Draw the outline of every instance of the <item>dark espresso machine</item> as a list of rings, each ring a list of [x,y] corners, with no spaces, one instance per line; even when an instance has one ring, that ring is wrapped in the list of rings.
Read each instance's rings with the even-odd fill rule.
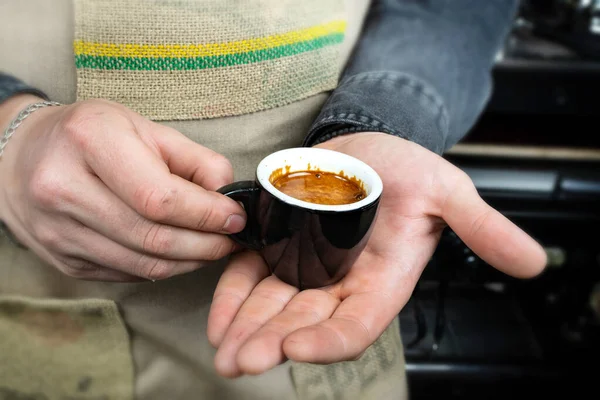
[[[473,254],[451,230],[446,231],[409,302],[400,315],[402,337],[405,348],[411,399],[443,398],[448,399],[505,399],[509,396],[533,396],[549,399],[571,397],[590,391],[593,397],[598,397],[598,363],[600,359],[600,0],[562,1],[522,1],[511,33],[498,57],[494,72],[494,91],[486,110],[476,125],[460,144],[449,150],[445,157],[470,175],[483,198],[537,239],[545,247],[550,263],[542,275],[530,280],[518,280],[502,275]]]

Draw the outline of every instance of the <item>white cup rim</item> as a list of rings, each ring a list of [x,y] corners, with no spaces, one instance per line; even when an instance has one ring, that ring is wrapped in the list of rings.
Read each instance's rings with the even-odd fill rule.
[[[317,211],[344,212],[358,210],[369,206],[379,199],[383,190],[383,184],[380,177],[374,169],[359,159],[340,152],[326,149],[305,147],[298,147],[277,151],[264,158],[259,164],[256,171],[256,176],[259,183],[265,190],[278,199],[287,204],[305,209]],[[355,177],[363,183],[368,195],[363,199],[354,203],[339,205],[316,204],[297,199],[278,190],[270,181],[271,174],[279,168],[291,167],[290,172],[307,170],[308,164],[312,167],[318,167],[321,171],[337,173],[343,172],[345,176]]]

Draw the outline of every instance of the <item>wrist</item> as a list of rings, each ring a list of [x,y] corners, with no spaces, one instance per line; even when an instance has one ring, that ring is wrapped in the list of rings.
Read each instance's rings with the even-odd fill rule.
[[[22,94],[17,94],[0,103],[0,131],[1,129],[3,134],[4,132],[12,120],[26,107],[31,104],[40,102],[45,100],[38,96],[27,93]]]
[[[6,142],[6,152],[2,153],[0,160],[0,220],[6,219],[6,201],[7,195],[11,190],[12,185],[15,181],[13,172],[15,162],[18,159],[19,147],[22,142],[26,141],[27,131],[27,125],[31,124],[30,119],[34,119],[40,117],[36,114],[23,121],[22,125],[18,127],[13,138]],[[19,115],[24,110],[29,106],[46,100],[38,96],[31,94],[17,94],[0,103],[0,137],[4,137],[5,133],[11,124]]]
[[[19,113],[29,105],[46,100],[32,94],[17,94],[0,103],[0,134],[3,134],[13,119],[16,118]]]

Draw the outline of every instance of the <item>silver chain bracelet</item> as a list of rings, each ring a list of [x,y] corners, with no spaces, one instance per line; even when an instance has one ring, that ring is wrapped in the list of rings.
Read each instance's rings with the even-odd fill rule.
[[[59,106],[63,104],[51,101],[44,101],[29,105],[19,113],[17,117],[10,123],[3,136],[0,140],[0,157],[2,157],[3,152],[6,145],[17,129],[25,119],[37,110],[49,106]]]

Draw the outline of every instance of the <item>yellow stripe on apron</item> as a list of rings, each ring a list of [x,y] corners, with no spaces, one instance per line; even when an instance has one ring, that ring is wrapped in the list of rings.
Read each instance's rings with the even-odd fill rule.
[[[77,98],[81,100],[98,97],[119,102],[153,120],[180,120],[213,118],[238,115],[275,108],[335,88],[338,82],[340,49],[346,29],[342,0],[212,0],[208,1],[174,0],[161,1],[75,0],[75,41],[74,45],[78,84]]]

